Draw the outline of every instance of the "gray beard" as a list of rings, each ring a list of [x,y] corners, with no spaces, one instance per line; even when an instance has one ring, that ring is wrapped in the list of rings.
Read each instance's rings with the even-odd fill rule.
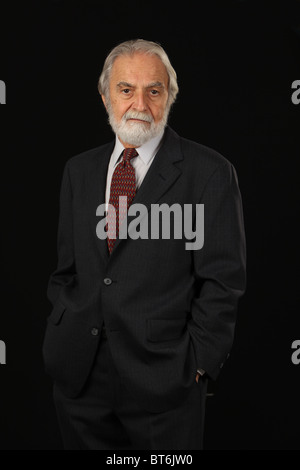
[[[107,110],[109,118],[109,122],[116,135],[125,143],[138,147],[144,144],[151,139],[157,136],[163,132],[167,123],[170,106],[166,107],[163,117],[158,123],[155,123],[151,115],[133,111],[129,111],[123,115],[121,121],[117,122],[114,116],[110,102],[107,105]],[[147,123],[127,121],[129,118],[142,119],[147,121]]]

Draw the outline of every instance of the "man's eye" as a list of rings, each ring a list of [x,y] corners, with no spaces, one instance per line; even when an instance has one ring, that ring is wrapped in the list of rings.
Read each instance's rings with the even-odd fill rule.
[[[123,88],[122,93],[127,94],[131,93],[130,92],[130,89],[124,89]]]
[[[150,91],[151,95],[155,96],[156,95],[159,93],[158,90],[152,90]]]

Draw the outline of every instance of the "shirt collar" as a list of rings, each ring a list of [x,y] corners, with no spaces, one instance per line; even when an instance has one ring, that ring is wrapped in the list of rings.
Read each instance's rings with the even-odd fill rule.
[[[149,164],[149,163],[157,152],[161,143],[162,138],[164,133],[164,131],[157,136],[151,139],[141,146],[137,148],[137,151],[144,164]],[[123,145],[120,141],[117,135],[115,141],[115,146],[111,157],[113,164],[114,168],[118,162],[119,164],[119,159],[125,147]]]

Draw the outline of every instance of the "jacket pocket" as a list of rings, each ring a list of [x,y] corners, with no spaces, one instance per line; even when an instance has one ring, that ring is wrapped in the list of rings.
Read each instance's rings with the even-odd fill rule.
[[[58,300],[54,306],[54,307],[49,317],[48,318],[48,322],[50,322],[55,325],[58,325],[66,309],[66,307]]]
[[[186,328],[186,318],[179,319],[147,319],[147,339],[152,342],[160,342],[173,340],[178,339],[182,336]]]

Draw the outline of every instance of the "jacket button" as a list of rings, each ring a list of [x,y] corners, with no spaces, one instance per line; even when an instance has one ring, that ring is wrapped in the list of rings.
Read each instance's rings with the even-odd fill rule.
[[[98,328],[92,328],[91,330],[91,334],[94,336],[98,336],[99,332]]]
[[[104,280],[104,284],[108,286],[112,284],[112,280],[109,278],[105,278]]]

